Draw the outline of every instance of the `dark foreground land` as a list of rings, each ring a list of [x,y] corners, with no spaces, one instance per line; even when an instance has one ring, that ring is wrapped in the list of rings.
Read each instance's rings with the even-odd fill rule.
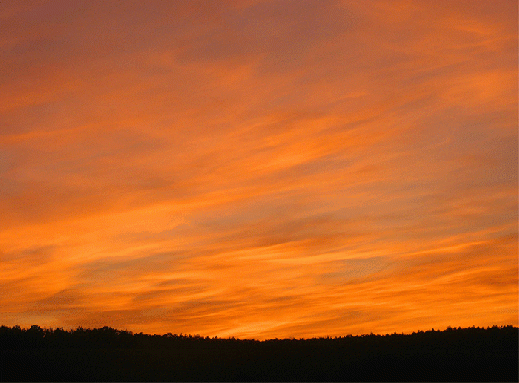
[[[518,328],[510,326],[503,327],[454,329],[420,332],[409,335],[392,334],[383,336],[377,335],[349,336],[337,338],[289,339],[262,341],[212,338],[195,336],[133,334],[107,327],[98,329],[54,330],[33,326],[29,329],[2,327],[0,331],[0,381],[511,381],[518,382]]]

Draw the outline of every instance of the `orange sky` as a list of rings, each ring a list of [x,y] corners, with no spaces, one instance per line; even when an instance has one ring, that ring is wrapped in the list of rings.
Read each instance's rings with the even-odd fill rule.
[[[67,328],[108,326],[140,332],[272,338],[399,332],[458,326],[518,325],[518,136],[517,1],[178,1],[34,1],[6,0],[0,6],[0,324]]]

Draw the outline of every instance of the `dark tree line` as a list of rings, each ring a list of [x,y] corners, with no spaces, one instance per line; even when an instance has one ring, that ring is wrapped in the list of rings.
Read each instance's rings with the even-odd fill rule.
[[[108,327],[90,329],[78,328],[74,330],[46,329],[35,326],[28,328],[0,326],[1,381],[518,381],[518,328],[512,326],[480,328],[448,328],[444,331],[421,331],[407,335],[400,334],[368,335],[303,339],[273,339],[262,341],[252,339],[214,338],[177,334],[152,335],[119,330]]]

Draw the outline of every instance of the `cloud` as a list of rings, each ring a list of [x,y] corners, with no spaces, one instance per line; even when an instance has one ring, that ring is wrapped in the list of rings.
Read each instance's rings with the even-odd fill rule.
[[[409,331],[452,325],[517,324],[517,130],[517,7],[511,3],[467,2],[378,1],[357,3],[336,1],[295,3],[274,1],[206,2],[48,2],[5,6],[0,12],[4,27],[0,41],[5,54],[1,64],[0,131],[0,279],[5,292],[1,311],[9,324],[111,326],[141,331],[265,337],[339,335],[347,333]]]

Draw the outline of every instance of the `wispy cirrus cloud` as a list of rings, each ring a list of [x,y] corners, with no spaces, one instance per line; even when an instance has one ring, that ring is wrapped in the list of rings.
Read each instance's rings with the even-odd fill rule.
[[[7,325],[79,326],[111,326],[139,331],[198,333],[202,335],[265,337],[340,335],[347,333],[409,331],[432,327],[517,324],[517,30],[517,6],[506,2],[469,2],[375,1],[368,3],[263,1],[166,3],[129,1],[124,3],[35,1],[9,4],[2,8],[0,83],[0,272],[2,317]]]

